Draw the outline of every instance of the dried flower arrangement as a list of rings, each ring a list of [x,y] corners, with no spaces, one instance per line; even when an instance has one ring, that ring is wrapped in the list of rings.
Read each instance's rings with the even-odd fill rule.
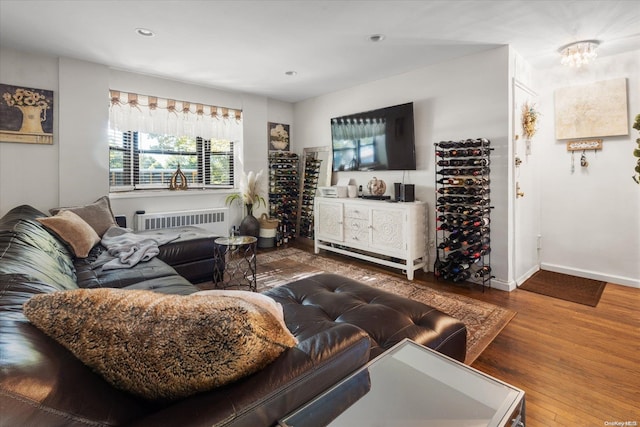
[[[535,110],[535,105],[533,104],[529,105],[529,103],[525,102],[522,107],[522,127],[523,133],[526,139],[530,139],[534,136],[537,131],[537,123],[540,113]]]
[[[264,198],[260,193],[260,182],[264,172],[261,169],[257,174],[250,170],[248,174],[243,171],[240,183],[239,193],[230,194],[226,199],[226,203],[230,204],[236,201],[241,202],[249,209],[251,209],[255,203],[258,207],[263,203],[266,207],[266,202]]]

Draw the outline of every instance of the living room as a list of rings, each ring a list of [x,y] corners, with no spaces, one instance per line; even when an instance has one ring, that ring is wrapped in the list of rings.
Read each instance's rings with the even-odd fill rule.
[[[291,150],[300,154],[304,148],[330,145],[330,119],[336,116],[413,101],[415,107],[417,167],[415,171],[375,173],[388,183],[402,181],[416,185],[416,198],[434,206],[434,141],[489,137],[495,150],[492,157],[492,232],[494,288],[513,292],[537,267],[640,289],[640,199],[637,185],[631,178],[636,159],[632,156],[638,134],[630,127],[640,110],[640,49],[636,43],[630,50],[605,52],[615,41],[603,40],[598,60],[578,70],[561,66],[556,49],[574,39],[568,32],[565,40],[554,40],[554,62],[533,66],[507,41],[459,57],[363,82],[356,82],[313,97],[292,102],[251,92],[230,90],[215,81],[208,85],[188,83],[182,76],[164,77],[112,67],[108,64],[5,45],[5,36],[0,47],[0,83],[51,90],[56,94],[54,136],[52,145],[0,143],[0,217],[17,205],[29,204],[45,212],[52,207],[82,205],[108,194],[115,214],[125,216],[130,224],[136,211],[160,212],[225,206],[225,199],[231,191],[135,192],[128,194],[109,194],[107,130],[109,117],[108,92],[112,89],[218,105],[243,110],[242,162],[246,171],[267,170],[267,122],[285,123],[291,126]],[[572,168],[574,160],[564,141],[555,138],[554,96],[557,89],[620,78],[626,79],[629,129],[628,135],[604,137],[603,149],[585,152],[590,166]],[[516,142],[511,135],[518,132],[519,112],[513,110],[514,78],[529,88],[541,116],[538,130],[526,155],[522,140]],[[515,198],[518,170],[514,164],[516,150],[532,175],[523,187],[525,198]],[[358,184],[365,184],[374,176],[371,172],[335,173],[332,184],[342,177],[354,178]],[[633,2],[616,2],[612,9],[627,8],[630,17],[638,17],[638,4]],[[435,241],[435,214],[430,211],[428,222],[429,242]],[[239,209],[232,211],[232,223],[239,223],[243,213]],[[593,9],[610,9],[609,2],[594,2]],[[435,256],[435,248],[430,245],[429,256]],[[558,24],[572,27],[576,22]]]
[[[243,110],[243,163],[246,170],[267,170],[267,122],[291,124],[291,149],[301,154],[303,147],[326,146],[330,141],[330,117],[411,101],[415,103],[417,170],[406,173],[405,182],[416,184],[416,197],[434,205],[433,142],[482,136],[490,138],[494,146],[492,202],[501,207],[492,213],[492,232],[494,263],[495,286],[512,291],[537,264],[547,269],[640,288],[637,208],[614,208],[622,202],[639,203],[633,179],[633,112],[638,110],[636,83],[637,49],[601,58],[580,70],[564,68],[557,61],[542,69],[534,69],[509,46],[502,46],[298,102],[285,102],[262,96],[211,88],[114,69],[106,65],[69,58],[26,52],[3,47],[1,67],[2,82],[49,89],[59,94],[53,145],[1,144],[0,214],[23,202],[43,209],[82,204],[109,193],[108,164],[104,134],[108,121],[108,105],[104,100],[110,88],[224,106]],[[570,174],[571,158],[562,141],[554,141],[553,93],[558,88],[623,77],[628,79],[629,136],[611,138],[611,144],[594,154],[590,167]],[[540,127],[533,141],[531,155],[521,156],[536,173],[520,202],[528,205],[523,215],[512,197],[515,192],[512,139],[508,137],[514,127],[509,96],[515,71],[522,74],[517,80],[531,80],[529,86],[537,88],[536,104],[541,113]],[[136,210],[155,212],[223,206],[226,194],[199,192],[112,195],[113,211],[131,221]],[[400,173],[384,172],[377,176],[389,183],[403,181]],[[365,186],[373,175],[359,171],[350,175]],[[25,174],[21,159],[30,158],[29,180],[14,179]],[[434,214],[430,214],[429,231],[432,242],[435,231]],[[337,172],[333,184],[346,174]],[[523,66],[514,71],[515,58]],[[516,222],[513,218],[516,214],[525,216]],[[612,232],[609,224],[616,224],[617,232]],[[472,135],[462,129],[473,129]],[[608,209],[593,209],[600,205]]]

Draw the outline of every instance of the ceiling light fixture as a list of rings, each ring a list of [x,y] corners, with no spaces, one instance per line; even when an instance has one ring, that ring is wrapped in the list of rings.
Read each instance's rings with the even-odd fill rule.
[[[373,34],[375,35],[371,35],[369,38],[370,41],[376,43],[382,41],[386,38],[386,36],[382,34]]]
[[[136,28],[135,30],[138,35],[146,37],[152,37],[156,34],[151,30],[146,28]]]
[[[593,61],[597,56],[597,49],[600,44],[599,40],[585,40],[568,44],[562,47],[558,50],[561,56],[561,64],[573,67],[579,68],[584,65],[586,65]]]
[[[297,74],[297,72],[293,70],[289,70],[291,71],[287,71],[286,70],[285,75],[290,76],[296,76]]]

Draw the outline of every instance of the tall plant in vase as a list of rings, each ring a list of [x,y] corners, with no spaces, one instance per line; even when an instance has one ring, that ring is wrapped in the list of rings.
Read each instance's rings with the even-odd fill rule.
[[[257,218],[253,217],[253,210],[254,206],[259,207],[262,203],[266,208],[266,202],[260,191],[260,182],[264,172],[261,170],[257,173],[250,171],[246,174],[243,170],[239,188],[240,192],[231,194],[226,199],[226,203],[229,205],[233,203],[242,203],[245,207],[247,212],[240,224],[239,230],[241,235],[259,237],[260,224]]]

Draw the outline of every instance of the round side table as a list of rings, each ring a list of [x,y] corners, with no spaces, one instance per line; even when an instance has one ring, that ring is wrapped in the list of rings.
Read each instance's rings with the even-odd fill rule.
[[[216,288],[222,289],[244,287],[248,287],[248,289],[255,292],[257,288],[256,276],[257,266],[256,252],[257,238],[252,236],[235,236],[231,237],[220,237],[215,240],[214,251],[214,259],[224,259],[224,264],[215,261],[214,266],[213,282]]]

